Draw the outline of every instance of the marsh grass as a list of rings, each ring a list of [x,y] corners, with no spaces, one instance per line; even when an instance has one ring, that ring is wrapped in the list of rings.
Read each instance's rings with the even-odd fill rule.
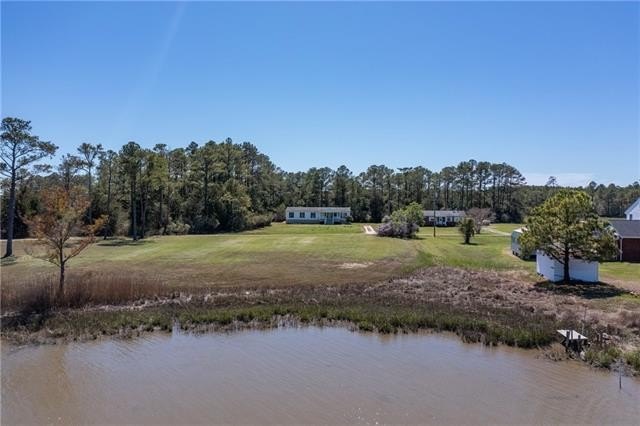
[[[634,370],[640,374],[640,349],[636,350],[630,351],[624,354],[624,358],[627,364]]]
[[[622,353],[620,349],[616,347],[612,346],[608,346],[604,347],[600,346],[592,346],[586,350],[585,355],[586,361],[593,365],[597,367],[607,368],[611,368],[616,361],[621,357]]]
[[[351,306],[324,304],[323,305],[268,305],[237,307],[183,306],[170,305],[140,310],[112,311],[68,311],[52,316],[13,324],[3,324],[3,330],[7,336],[20,339],[19,333],[10,333],[21,329],[33,332],[46,330],[46,338],[94,338],[101,335],[116,335],[131,336],[146,331],[171,329],[174,322],[186,331],[212,327],[219,329],[232,328],[240,326],[277,327],[283,318],[303,324],[330,325],[337,323],[352,323],[356,329],[384,334],[414,332],[422,330],[446,331],[456,333],[466,342],[480,342],[491,345],[504,344],[525,348],[545,346],[554,340],[552,323],[546,320],[533,321],[515,313],[507,315],[494,315],[494,319],[479,319],[464,312],[446,307],[413,308],[402,306],[389,306],[365,305]]]
[[[103,272],[72,272],[67,275],[64,294],[60,297],[54,293],[57,286],[57,276],[53,274],[40,274],[29,277],[17,285],[3,285],[0,289],[0,296],[1,308],[3,313],[14,311],[24,314],[37,313],[44,313],[52,309],[69,308],[79,308],[98,305],[123,305],[144,298],[151,298],[168,294],[168,289],[158,284],[158,280],[146,274],[132,274],[124,272],[107,273]]]

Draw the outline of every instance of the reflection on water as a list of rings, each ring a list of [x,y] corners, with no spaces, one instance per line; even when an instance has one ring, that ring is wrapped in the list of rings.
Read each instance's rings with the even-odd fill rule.
[[[619,391],[617,376],[573,363],[555,363],[538,358],[535,353],[505,348],[492,349],[476,345],[467,345],[452,337],[437,335],[405,335],[381,337],[373,334],[360,334],[337,328],[301,328],[194,336],[186,334],[160,335],[128,341],[110,340],[92,343],[17,348],[4,344],[2,348],[2,423],[310,423],[477,423],[611,423],[634,424],[640,419],[640,382],[626,378],[623,391]]]

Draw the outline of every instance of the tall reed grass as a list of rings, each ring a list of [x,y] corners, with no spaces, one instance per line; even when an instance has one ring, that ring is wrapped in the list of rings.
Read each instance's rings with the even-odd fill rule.
[[[53,274],[42,274],[29,277],[19,283],[4,283],[0,288],[0,307],[3,313],[14,311],[18,311],[25,314],[34,313],[42,313],[55,308],[78,308],[106,304],[115,305],[128,303],[145,298],[165,295],[170,292],[158,280],[143,274],[132,274],[125,271],[115,271],[111,273],[103,272],[70,272],[65,281],[65,290],[63,295],[56,295],[58,284],[58,277]]]

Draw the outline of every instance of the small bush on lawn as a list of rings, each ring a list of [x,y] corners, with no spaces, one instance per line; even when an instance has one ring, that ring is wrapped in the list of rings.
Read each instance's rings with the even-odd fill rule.
[[[413,238],[419,229],[419,225],[422,221],[422,209],[418,203],[412,203],[404,208],[393,212],[391,216],[385,216],[382,224],[378,230],[378,235],[384,237]]]

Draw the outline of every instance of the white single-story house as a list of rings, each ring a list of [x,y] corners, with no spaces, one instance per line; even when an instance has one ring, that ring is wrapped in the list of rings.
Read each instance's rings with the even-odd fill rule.
[[[287,207],[285,211],[286,224],[335,224],[346,223],[351,216],[351,211],[349,207]]]
[[[435,226],[454,226],[458,224],[466,215],[464,211],[450,210],[423,210],[424,221],[426,226],[433,226],[435,221]]]
[[[640,198],[638,198],[625,212],[626,218],[628,220],[640,220]]]
[[[552,282],[558,282],[563,280],[564,276],[564,265],[558,261],[548,256],[539,249],[536,253],[536,272]],[[599,266],[598,262],[592,262],[579,259],[571,258],[569,263],[570,269],[569,271],[571,280],[587,282],[599,282]]]

